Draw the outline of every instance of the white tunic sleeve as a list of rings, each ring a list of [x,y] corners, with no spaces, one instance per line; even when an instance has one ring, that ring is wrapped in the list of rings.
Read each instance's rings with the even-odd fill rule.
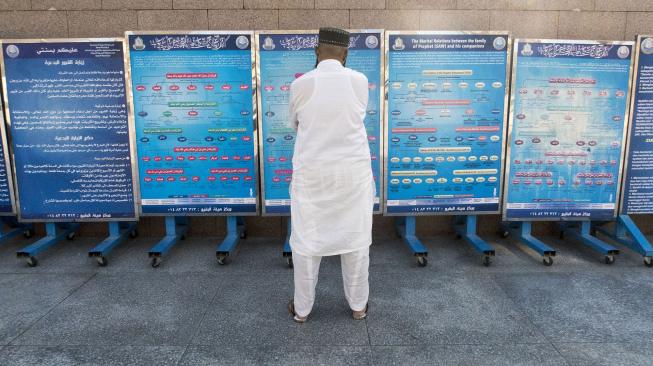
[[[289,104],[289,124],[296,132],[298,128],[298,115],[296,110],[296,106],[295,89],[294,84],[292,84],[290,89]]]
[[[363,106],[365,110],[366,109],[368,102],[369,95],[368,80],[364,74],[360,73],[352,73],[352,86],[354,93],[358,100]]]

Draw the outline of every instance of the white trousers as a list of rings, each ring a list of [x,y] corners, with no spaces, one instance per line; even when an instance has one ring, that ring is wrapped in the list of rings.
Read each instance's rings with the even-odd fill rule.
[[[367,305],[369,294],[368,272],[369,266],[369,246],[363,249],[352,252],[346,253],[340,255],[345,296],[351,309],[355,311],[363,311]],[[294,273],[294,303],[296,314],[302,317],[309,315],[311,311],[314,303],[315,295],[315,289],[318,279],[321,256],[304,256],[296,253],[292,253]]]

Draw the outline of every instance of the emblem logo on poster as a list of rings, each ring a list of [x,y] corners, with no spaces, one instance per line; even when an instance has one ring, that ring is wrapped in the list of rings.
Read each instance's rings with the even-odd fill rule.
[[[505,48],[506,46],[506,39],[503,37],[496,37],[493,42],[493,47],[497,50],[501,50]]]
[[[136,37],[134,41],[133,48],[136,50],[140,50],[138,51],[145,49],[145,45],[142,38],[140,37]]]
[[[246,49],[249,45],[249,41],[247,37],[242,35],[236,38],[236,46],[240,49]]]
[[[273,50],[276,47],[274,42],[272,38],[268,36],[268,37],[265,38],[262,48],[267,51]]]
[[[626,46],[622,46],[618,48],[617,53],[618,57],[623,59],[628,57],[630,53],[630,51],[628,47]]]
[[[641,49],[642,53],[647,54],[652,54],[653,52],[653,38],[647,38],[643,40],[641,44]]]
[[[403,50],[405,47],[403,40],[399,37],[397,37],[394,42],[393,47],[392,45],[393,50]]]
[[[379,43],[377,36],[371,35],[366,38],[365,43],[368,48],[373,49],[377,47]]]
[[[526,43],[523,48],[521,52],[522,56],[531,56],[533,53],[532,46],[528,43]]]
[[[14,58],[18,57],[19,53],[20,53],[19,48],[15,45],[8,45],[6,49],[6,53],[10,58]]]

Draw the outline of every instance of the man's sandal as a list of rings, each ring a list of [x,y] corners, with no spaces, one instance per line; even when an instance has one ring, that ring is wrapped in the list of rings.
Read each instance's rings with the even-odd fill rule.
[[[365,309],[360,311],[353,311],[352,309],[352,316],[354,320],[362,320],[366,318],[367,316],[368,311],[369,307],[369,302],[367,305],[366,303]]]
[[[287,307],[288,311],[291,316],[293,316],[293,320],[298,323],[304,323],[308,320],[308,316],[302,317],[298,315],[295,311],[294,302],[293,300],[290,300]]]

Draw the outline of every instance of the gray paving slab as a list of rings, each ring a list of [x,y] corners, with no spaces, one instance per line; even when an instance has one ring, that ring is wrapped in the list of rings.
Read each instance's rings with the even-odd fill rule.
[[[373,274],[370,299],[371,309],[367,321],[372,345],[462,344],[540,343],[548,342],[515,304],[508,299],[494,280],[486,275],[454,274],[429,275],[419,274],[411,273]]]
[[[624,285],[627,291],[631,291],[634,293],[641,291],[645,292],[649,291],[653,291],[653,268],[650,268],[643,266],[625,270],[621,270],[608,272],[606,273],[620,280],[624,281]]]
[[[318,366],[323,365],[371,365],[371,359],[370,346],[294,346],[290,345],[284,346],[227,346],[215,345],[213,346],[190,346],[178,365],[304,365]]]
[[[630,343],[576,343],[556,344],[556,347],[570,365],[585,366],[624,366],[651,365],[653,358],[653,343],[650,343],[650,337],[642,342]]]
[[[217,309],[209,311],[192,343],[199,345],[272,345],[365,345],[369,344],[368,335],[364,321],[354,321],[345,305],[336,309],[317,304],[309,321],[304,324],[294,323],[289,315],[284,311],[284,305],[269,304],[276,307],[281,311],[262,313],[221,311]]]
[[[495,278],[509,298],[514,302],[549,339],[564,343],[571,342],[633,342],[644,339],[650,339],[653,334],[653,293],[650,286],[620,278],[622,274],[618,273],[615,269],[612,274],[597,272],[552,273],[545,276],[529,273],[495,274]],[[650,282],[650,275],[646,281]]]
[[[100,305],[109,304],[129,306],[137,305],[182,304],[188,303],[200,306],[208,306],[216,293],[227,280],[218,274],[191,272],[180,275],[176,273],[153,271],[151,273],[129,272],[120,274],[116,273],[99,273],[67,299],[62,305]],[[246,282],[240,285],[246,286]]]
[[[196,305],[190,302],[176,303],[153,305],[96,304],[90,305],[60,305],[19,337],[13,341],[11,345],[54,346],[67,345],[71,346],[80,345],[96,345],[100,344],[112,346],[134,345],[161,346],[181,346],[186,345],[205,311],[206,305]]]
[[[240,285],[234,282],[219,290],[192,343],[199,345],[223,344],[228,345],[346,345],[369,345],[369,341],[365,321],[353,321],[347,302],[344,297],[340,275],[321,273],[317,288],[316,301],[308,323],[304,324],[294,323],[286,309],[288,300],[292,298],[292,279],[288,274],[283,277],[238,276],[234,278],[241,281]]]
[[[68,365],[174,365],[178,362],[186,347],[135,347],[131,346],[119,347],[110,347],[99,345],[92,346],[58,347],[10,346],[0,351],[0,362],[6,366],[41,365],[50,365],[55,366]]]
[[[76,274],[0,274],[0,344],[7,344],[16,337],[68,296],[93,275]]]
[[[217,275],[218,289],[212,306],[225,311],[242,312],[272,313],[281,311],[285,312],[286,303],[293,297],[294,286],[292,269],[283,273],[270,275],[251,274],[247,275],[241,274],[221,274]],[[327,310],[331,307],[337,309],[346,305],[341,272],[327,272],[321,271],[316,288],[316,303],[322,306]]]
[[[79,293],[70,297],[13,342],[14,345],[80,345],[93,344],[116,345],[186,345],[194,333],[199,322],[206,311],[219,285],[212,274],[190,273],[182,275],[166,273],[127,273],[120,275],[97,274],[97,281],[91,281],[81,288]]]
[[[498,345],[437,345],[415,346],[372,346],[373,365],[496,365],[564,365],[566,360],[549,344],[500,344]]]

